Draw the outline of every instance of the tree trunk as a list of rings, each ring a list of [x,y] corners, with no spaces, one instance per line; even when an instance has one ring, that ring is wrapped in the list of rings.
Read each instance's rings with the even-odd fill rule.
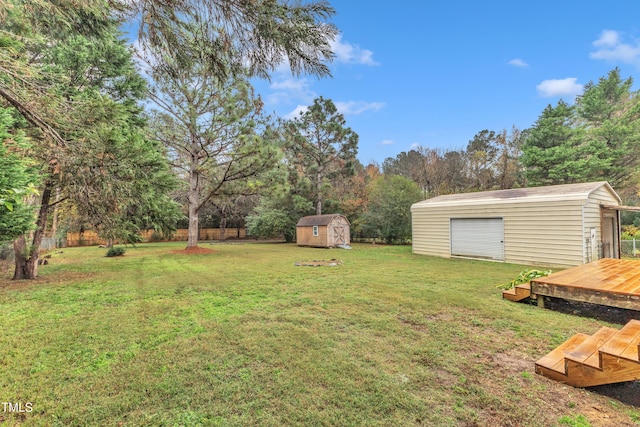
[[[322,213],[322,204],[323,200],[322,193],[322,175],[319,171],[316,176],[316,188],[317,192],[316,207],[316,215],[321,215]]]
[[[36,228],[31,239],[30,245],[27,245],[27,238],[23,235],[14,241],[15,265],[13,280],[35,279],[37,276],[39,252],[39,248],[43,238],[47,220],[53,184],[52,183],[49,179],[45,184],[42,194],[41,205],[39,210],[36,224]]]
[[[220,231],[220,240],[224,241],[226,238],[226,225],[227,221],[226,212],[225,206],[223,206],[221,210]]]
[[[58,204],[60,200],[60,189],[59,186],[56,190],[55,204],[52,215],[51,237],[55,238],[57,234],[58,217],[59,215],[58,208]]]
[[[199,225],[198,211],[199,197],[199,190],[198,173],[195,169],[196,165],[190,172],[189,186],[188,203],[189,229],[188,227],[188,242],[187,247],[197,247],[198,243]]]

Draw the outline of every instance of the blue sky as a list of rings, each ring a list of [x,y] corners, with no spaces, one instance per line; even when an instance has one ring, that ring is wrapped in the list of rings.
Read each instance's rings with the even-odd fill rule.
[[[540,0],[533,2],[502,1],[430,1],[379,2],[359,0],[332,0],[337,16],[332,20],[342,32],[334,44],[336,59],[331,65],[333,78],[318,79],[312,76],[293,77],[285,70],[274,72],[271,81],[255,81],[255,86],[265,102],[266,111],[290,118],[319,96],[332,99],[345,116],[348,125],[360,135],[358,159],[363,163],[378,162],[419,145],[432,148],[463,149],[476,133],[484,129],[499,131],[516,126],[522,129],[532,126],[544,108],[562,99],[571,103],[589,81],[596,81],[617,66],[623,76],[640,81],[640,2],[623,0],[606,4],[601,1],[556,1]]]

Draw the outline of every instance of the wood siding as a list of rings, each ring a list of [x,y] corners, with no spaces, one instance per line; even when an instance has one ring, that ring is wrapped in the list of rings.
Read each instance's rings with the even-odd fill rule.
[[[328,227],[326,226],[318,226],[318,236],[313,236],[313,226],[306,226],[304,227],[297,227],[296,232],[296,241],[298,245],[306,246],[321,247],[328,247],[327,231]]]
[[[318,229],[318,236],[313,236],[313,229],[314,225],[298,225],[296,228],[296,243],[301,246],[324,247],[334,247],[339,244],[350,244],[350,226],[347,218],[341,215],[335,215],[327,225],[315,225]],[[339,241],[341,235],[343,240]]]

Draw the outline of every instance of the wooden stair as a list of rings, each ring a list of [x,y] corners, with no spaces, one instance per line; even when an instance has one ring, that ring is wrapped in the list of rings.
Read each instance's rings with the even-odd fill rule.
[[[620,330],[604,327],[592,335],[580,334],[575,335],[535,363],[535,372],[541,375],[577,387],[587,387],[636,380],[640,379],[640,320],[631,320]]]
[[[513,288],[503,291],[502,295],[504,299],[507,299],[513,301],[520,301],[530,297],[531,295],[531,286],[529,282],[522,284],[518,285]]]

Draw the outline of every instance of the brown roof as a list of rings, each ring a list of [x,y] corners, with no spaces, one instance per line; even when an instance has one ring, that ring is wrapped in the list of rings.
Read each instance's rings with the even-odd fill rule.
[[[297,224],[298,227],[311,226],[325,226],[329,224],[334,218],[339,217],[347,218],[340,214],[326,214],[324,215],[315,215],[302,217]]]

